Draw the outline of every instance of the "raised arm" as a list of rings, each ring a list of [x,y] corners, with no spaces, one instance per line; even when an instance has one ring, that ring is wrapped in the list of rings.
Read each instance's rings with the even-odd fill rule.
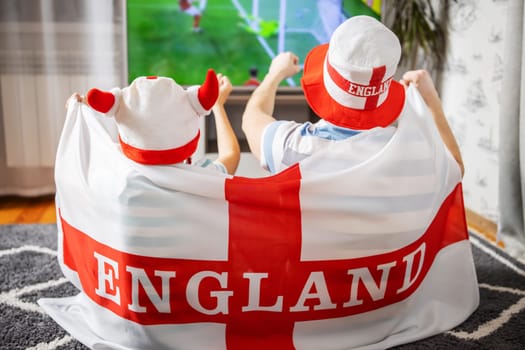
[[[275,121],[273,114],[277,89],[282,80],[292,76],[299,72],[298,57],[289,51],[278,55],[273,59],[268,72],[259,86],[254,91],[248,101],[243,115],[242,124],[242,128],[246,136],[252,154],[260,161],[260,151],[261,139],[264,128],[269,124]]]
[[[215,121],[217,137],[218,157],[217,161],[223,164],[227,170],[228,173],[233,175],[237,169],[240,159],[240,147],[236,136],[229,120],[224,106],[231,92],[232,88],[231,83],[227,77],[220,74],[218,74],[219,88],[219,95],[217,100],[212,109]]]
[[[459,147],[451,129],[448,123],[443,110],[441,101],[430,76],[426,70],[416,70],[414,71],[409,71],[404,74],[401,81],[406,86],[413,84],[417,88],[431,112],[435,123],[439,131],[441,137],[444,143],[451,153],[459,165],[461,170],[462,177],[464,173],[464,167]]]

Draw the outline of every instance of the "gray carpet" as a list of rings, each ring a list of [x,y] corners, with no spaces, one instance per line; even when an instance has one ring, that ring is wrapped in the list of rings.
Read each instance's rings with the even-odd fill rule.
[[[40,309],[36,302],[40,297],[63,296],[77,294],[75,288],[64,279],[56,259],[56,225],[0,225],[0,349],[86,349],[83,345],[73,339]],[[419,349],[525,349],[525,266],[485,241],[476,234],[470,233],[480,286],[481,301],[478,310],[465,322],[454,330],[414,343],[396,347],[397,350]]]

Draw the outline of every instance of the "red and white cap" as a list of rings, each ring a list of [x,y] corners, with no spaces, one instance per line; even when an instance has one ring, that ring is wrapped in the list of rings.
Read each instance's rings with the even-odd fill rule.
[[[336,125],[357,130],[363,130],[387,126],[397,119],[403,108],[405,95],[404,87],[393,79],[401,54],[400,42],[396,35],[379,21],[369,16],[354,16],[342,23],[334,32],[329,43],[318,46],[311,50],[305,61],[302,84],[307,102],[318,116]]]
[[[86,96],[87,103],[95,110],[115,118],[118,127],[120,143],[124,154],[129,158],[141,164],[155,165],[172,164],[182,162],[191,156],[197,148],[200,135],[199,118],[209,113],[218,96],[218,81],[215,72],[210,69],[207,74],[205,81],[202,86],[192,86],[186,89],[177,84],[173,79],[165,77],[138,77],[129,86],[122,89],[116,88],[109,92],[96,89],[91,89]]]

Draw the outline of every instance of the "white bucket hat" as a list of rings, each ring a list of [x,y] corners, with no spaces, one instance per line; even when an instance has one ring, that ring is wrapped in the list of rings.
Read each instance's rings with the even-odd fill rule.
[[[342,23],[334,32],[329,43],[318,46],[311,50],[305,61],[302,85],[308,104],[318,116],[336,125],[358,130],[363,130],[391,124],[399,115],[404,105],[404,87],[393,79],[400,58],[401,48],[399,41],[395,34],[375,18],[368,16],[354,16]]]

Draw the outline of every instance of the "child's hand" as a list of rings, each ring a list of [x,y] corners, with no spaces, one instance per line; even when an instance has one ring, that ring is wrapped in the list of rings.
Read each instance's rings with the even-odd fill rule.
[[[440,108],[441,104],[441,101],[433,83],[432,79],[429,73],[425,70],[415,70],[413,71],[409,71],[404,74],[400,82],[407,88],[411,83],[416,87],[427,105],[432,109],[435,108]]]
[[[232,90],[232,85],[228,77],[223,75],[219,73],[218,75],[217,73],[217,77],[219,84],[219,94],[216,103],[216,105],[224,105],[226,102]]]
[[[70,102],[70,101],[85,102],[85,101],[84,97],[79,94],[80,93],[75,92],[70,96],[66,102],[65,108],[67,109]]]
[[[282,80],[291,77],[296,74],[300,71],[299,60],[298,56],[291,52],[282,52],[273,59],[269,68],[269,74],[272,74],[280,80]]]

